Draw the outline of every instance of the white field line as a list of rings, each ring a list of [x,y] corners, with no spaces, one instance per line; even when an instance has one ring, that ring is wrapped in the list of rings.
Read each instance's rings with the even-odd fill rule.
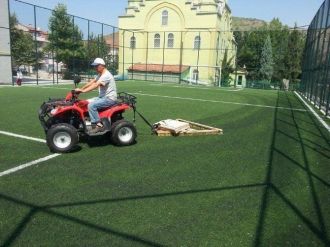
[[[32,137],[21,135],[9,132],[4,131],[0,131],[0,134],[14,137],[24,139],[30,140],[38,142],[46,143],[46,140]]]
[[[64,90],[69,91],[74,89],[72,88],[66,88],[54,87],[40,86],[37,88],[51,89],[60,90]],[[97,91],[97,89],[93,89],[95,90],[91,90],[93,91]]]
[[[67,85],[73,85],[73,82],[59,82],[61,83],[56,84],[58,83],[39,83],[38,86],[35,82],[35,84],[24,84],[21,86],[29,87],[33,87],[48,86],[52,86]]]
[[[74,83],[70,82],[62,82],[58,84],[56,82],[55,84],[51,83],[39,83],[39,85],[36,84],[36,82],[34,83],[29,83],[23,84],[20,86],[9,84],[0,84],[0,87],[8,87],[13,88],[30,87],[34,87],[51,86],[67,85],[71,85]]]
[[[168,87],[189,89],[207,90],[220,90],[224,91],[233,92],[242,91],[243,89],[244,88],[236,89],[230,89],[214,88],[206,88],[190,86],[171,85],[170,83],[170,85],[166,84],[150,84],[148,85],[155,86]]]
[[[60,155],[61,154],[53,154],[48,156],[47,156],[43,158],[38,159],[24,164],[18,166],[7,170],[2,172],[0,172],[0,177],[13,173],[26,168],[40,163],[51,159],[56,157]]]
[[[38,159],[18,166],[7,170],[2,172],[0,172],[0,177],[13,173],[26,168],[40,163],[56,157],[60,155],[61,154],[53,154],[42,158]],[[13,133],[4,131],[0,131],[0,134],[13,137],[29,140],[44,143],[46,143],[46,141],[42,139],[30,137],[28,136],[20,135]]]
[[[183,100],[187,100],[204,102],[219,103],[228,104],[239,105],[248,106],[265,108],[276,109],[290,110],[297,111],[306,112],[306,110],[305,109],[295,108],[277,107],[276,106],[262,105],[254,104],[242,103],[226,101],[210,100],[194,98],[179,97],[171,96],[159,95],[147,94],[139,93],[135,92],[137,93],[130,93],[133,94],[152,97],[166,98]]]
[[[296,94],[296,95],[306,106],[318,120],[325,128],[329,133],[330,131],[330,126],[321,118],[309,104],[295,91],[294,93]]]
[[[147,94],[139,93],[135,92],[137,93],[130,93],[133,94],[145,96],[155,97],[166,98],[178,99],[183,100],[187,100],[204,102],[219,103],[228,104],[239,105],[248,106],[265,108],[276,109],[290,110],[297,111],[305,112],[308,110],[297,108],[278,107],[266,105],[251,104],[226,101],[210,100],[194,98],[179,97],[171,96],[159,95]],[[51,87],[39,86],[38,88],[47,88],[63,90],[71,90],[67,88]],[[240,91],[243,89],[238,89],[235,91]],[[228,91],[230,90],[225,90]]]
[[[44,86],[39,86],[38,88],[54,89],[63,90],[71,90],[74,88],[64,88],[58,87]]]

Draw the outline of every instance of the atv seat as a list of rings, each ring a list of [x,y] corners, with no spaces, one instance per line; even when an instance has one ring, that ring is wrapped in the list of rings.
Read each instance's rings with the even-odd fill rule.
[[[100,108],[99,107],[98,112],[102,112],[106,110],[110,109],[120,104],[117,100],[116,103],[113,105],[109,107]]]

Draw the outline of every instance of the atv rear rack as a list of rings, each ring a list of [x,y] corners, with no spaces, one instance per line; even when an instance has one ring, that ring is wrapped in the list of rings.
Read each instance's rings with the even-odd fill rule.
[[[129,94],[125,92],[119,92],[117,98],[118,103],[125,103],[132,107],[133,108],[135,108],[136,100],[136,96]]]

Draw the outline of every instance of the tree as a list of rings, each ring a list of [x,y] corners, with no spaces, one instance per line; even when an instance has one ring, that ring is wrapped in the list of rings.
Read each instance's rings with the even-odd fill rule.
[[[237,45],[238,49],[237,56],[237,65],[242,68],[243,68],[245,65],[249,73],[248,72],[247,78],[251,80],[259,80],[260,74],[259,74],[261,54],[265,39],[267,36],[267,32],[266,27],[262,27],[257,29],[258,30],[250,31],[234,35],[238,38]]]
[[[264,47],[263,45],[260,61],[260,68],[259,72],[260,74],[260,78],[269,82],[271,81],[274,70],[273,67],[273,60],[272,45],[271,40],[269,35],[268,35],[264,43]]]
[[[286,54],[285,60],[286,70],[286,78],[290,80],[292,82],[298,79],[298,78],[301,74],[302,60],[305,41],[305,38],[303,33],[297,29],[297,25],[296,24],[294,30],[290,32],[288,43],[288,51]]]
[[[110,48],[103,37],[99,35],[97,36],[92,33],[89,38],[86,49],[87,49],[88,58],[91,60],[96,58],[97,57],[101,57],[105,59],[109,53],[110,49]]]
[[[293,81],[299,79],[301,75],[302,56],[306,37],[302,31],[299,31],[296,27],[292,32],[287,26],[282,24],[278,18],[274,18],[271,22],[255,30],[243,32],[234,32],[236,43],[237,41],[237,65],[242,68],[245,64],[248,71],[247,79],[255,81],[269,78],[268,74],[272,74],[271,79],[274,82],[281,82],[284,77]],[[266,58],[265,49],[265,40],[268,39],[268,35],[270,37],[272,52],[272,66],[266,64],[270,63],[271,61]],[[269,46],[268,49],[270,53]],[[273,72],[271,73],[271,68]]]
[[[13,61],[13,65],[14,64],[19,67],[19,66],[24,65],[31,65],[36,64],[36,63],[42,56],[42,54],[39,50],[36,54],[35,43],[31,34],[30,33],[26,33],[21,30],[17,29],[18,22],[17,18],[15,14],[14,14],[10,16],[10,26],[11,48],[11,53]]]
[[[105,39],[101,35],[97,35],[97,36],[92,33],[89,37],[88,42],[85,43],[85,47],[87,52],[87,57],[89,61],[93,61],[96,57],[100,57],[103,58],[109,71],[114,74],[117,74],[118,70],[118,56],[111,54],[111,47],[107,44]]]
[[[234,72],[234,70],[232,66],[232,63],[233,57],[229,59],[228,58],[228,50],[226,50],[224,56],[222,63],[221,83],[222,86],[229,86],[231,81],[231,79],[230,74]]]
[[[278,18],[274,18],[268,25],[269,34],[271,39],[272,44],[273,58],[274,64],[273,81],[278,81],[276,82],[282,81],[283,78],[285,78],[286,70],[285,61],[286,55],[288,51],[288,46],[289,28],[281,23],[279,19]]]
[[[65,4],[58,4],[55,8],[49,20],[49,28],[51,32],[49,35],[49,40],[50,42],[47,48],[48,51],[54,51],[57,62],[62,62],[67,65],[67,68],[71,71],[78,69],[82,66],[86,57],[86,53],[82,39],[82,34],[77,25],[73,24],[73,19],[67,14],[67,10]]]

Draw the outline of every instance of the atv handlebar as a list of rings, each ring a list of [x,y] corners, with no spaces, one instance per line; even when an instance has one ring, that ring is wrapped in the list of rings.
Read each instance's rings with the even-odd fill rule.
[[[80,92],[74,91],[76,90],[71,90],[70,93],[68,93],[65,99],[66,101],[75,102],[78,98],[78,96]]]

